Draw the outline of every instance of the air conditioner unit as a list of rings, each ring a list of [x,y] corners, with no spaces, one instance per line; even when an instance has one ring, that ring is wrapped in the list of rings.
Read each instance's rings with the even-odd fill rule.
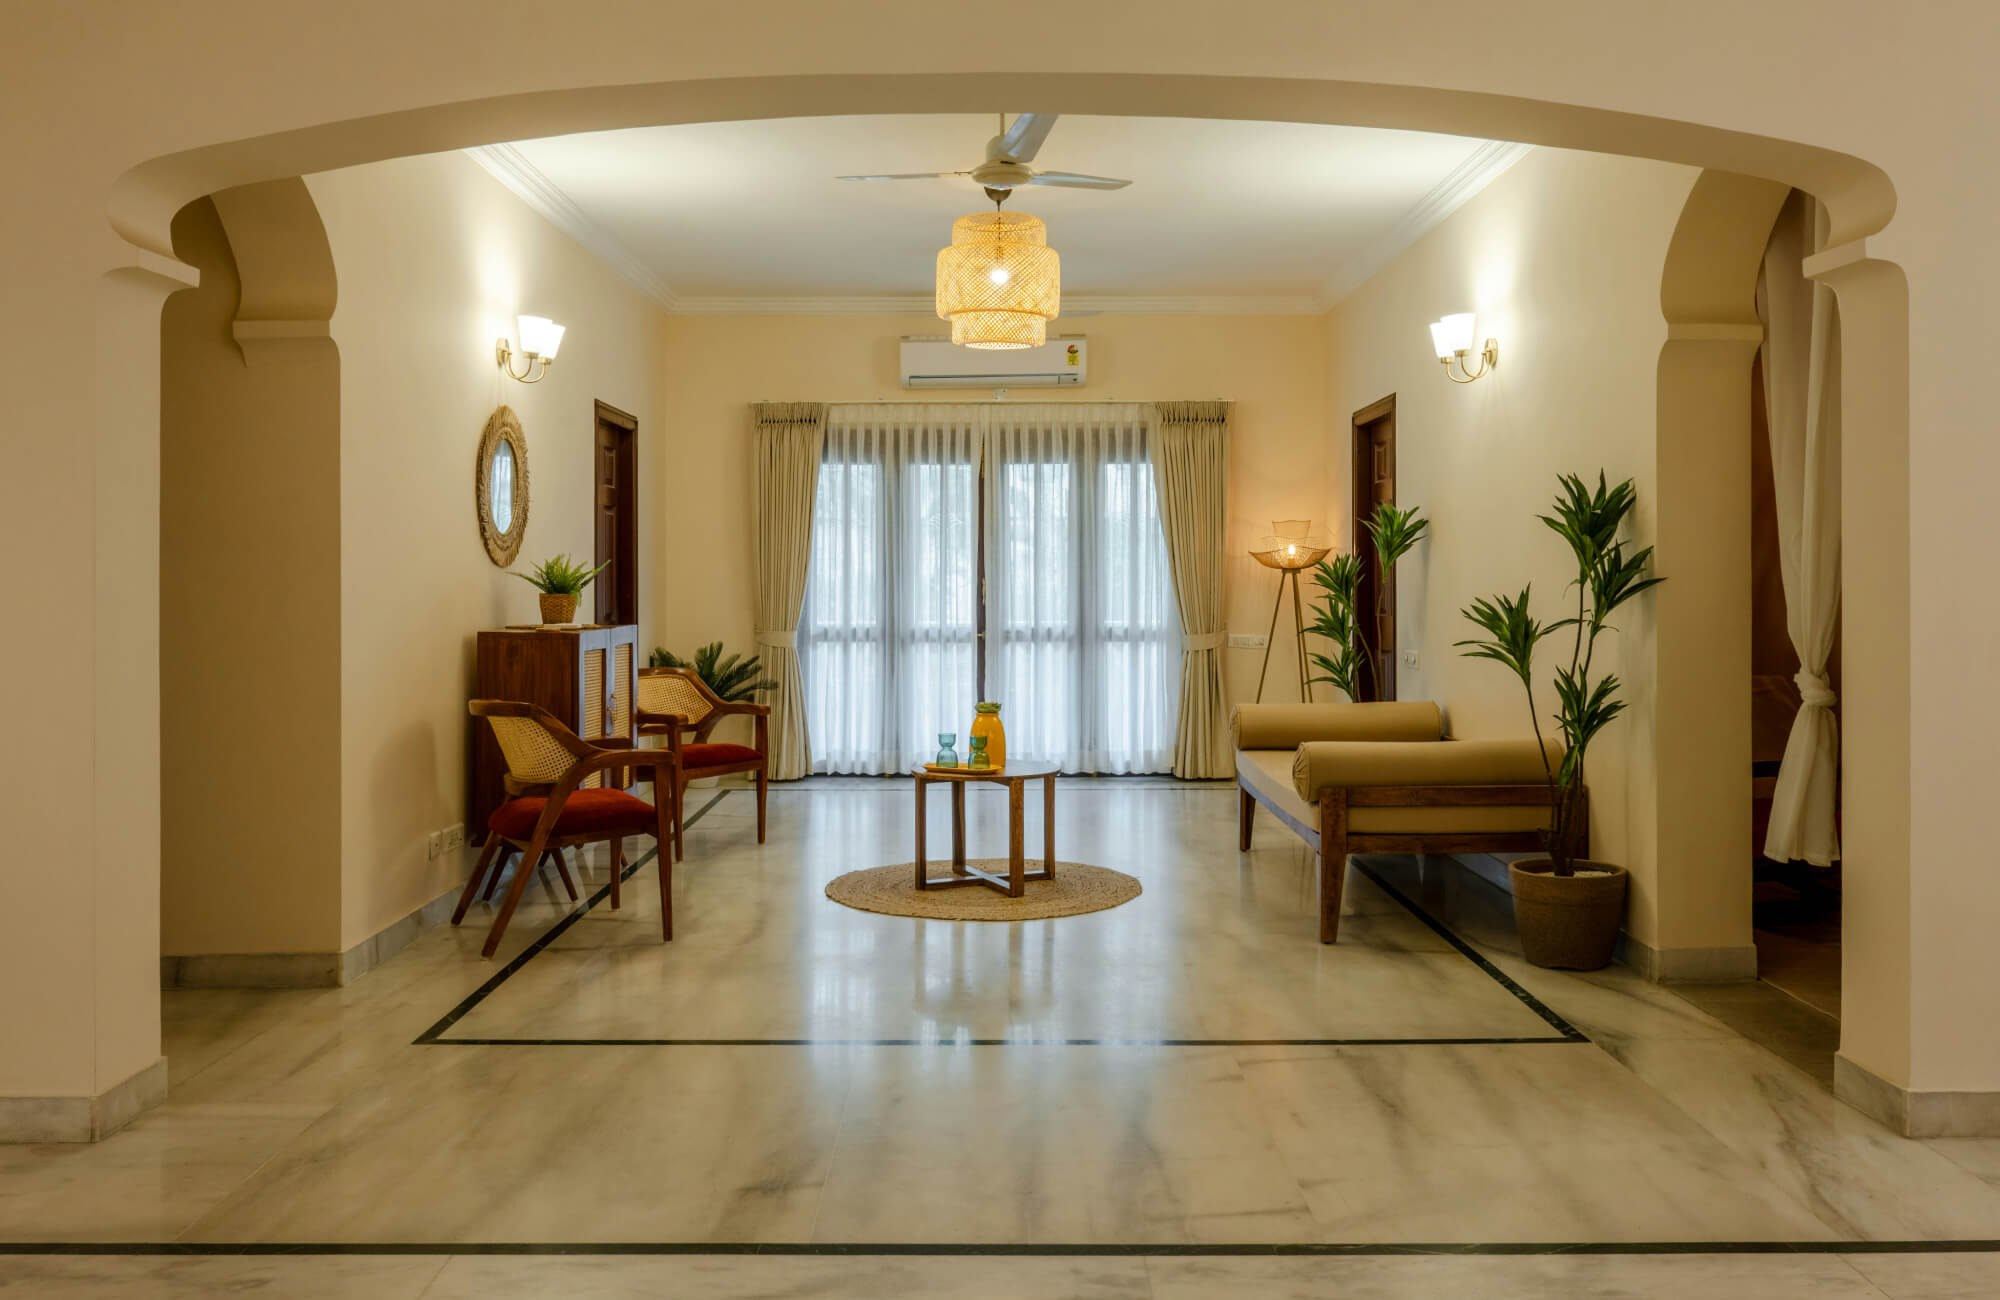
[[[901,381],[904,388],[972,388],[1082,386],[1088,381],[1088,342],[1083,336],[1052,337],[1040,347],[1006,350],[982,350],[955,345],[944,337],[905,337],[900,342]]]

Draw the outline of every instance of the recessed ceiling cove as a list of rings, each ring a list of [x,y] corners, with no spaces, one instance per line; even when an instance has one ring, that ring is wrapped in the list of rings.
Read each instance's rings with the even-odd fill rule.
[[[678,125],[540,139],[470,151],[487,169],[649,293],[678,310],[930,310],[940,236],[956,218],[993,205],[971,175],[900,184],[857,184],[842,175],[952,172],[983,156],[1002,111],[1033,112],[1035,105],[1005,105],[988,114],[827,117]],[[1525,146],[1422,133],[1309,124],[1062,115],[1049,145],[1064,171],[1132,180],[1117,190],[1039,186],[1021,191],[1062,248],[1064,310],[1318,310],[1342,295],[1524,154]]]

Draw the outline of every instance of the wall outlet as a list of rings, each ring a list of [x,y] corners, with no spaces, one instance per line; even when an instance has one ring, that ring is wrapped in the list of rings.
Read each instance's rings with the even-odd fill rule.
[[[1401,652],[1402,665],[1407,668],[1414,669],[1420,668],[1421,662],[1420,652],[1415,649],[1406,649]]]
[[[434,831],[429,833],[428,840],[428,858],[435,859],[443,852],[444,844],[444,831]]]
[[[443,851],[448,852],[461,850],[465,842],[465,829],[463,823],[456,823],[443,830]]]
[[[1229,648],[1261,649],[1266,647],[1268,643],[1268,636],[1261,634],[1229,634],[1227,641]]]

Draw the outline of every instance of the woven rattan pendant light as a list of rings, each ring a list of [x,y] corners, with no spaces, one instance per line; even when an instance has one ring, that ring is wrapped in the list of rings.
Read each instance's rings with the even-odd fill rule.
[[[998,211],[965,215],[954,223],[951,244],[937,256],[936,312],[952,323],[952,342],[979,349],[1017,349],[1042,345],[1046,340],[1046,324],[1059,315],[1060,278],[1058,254],[1047,246],[1046,224],[1032,215]]]

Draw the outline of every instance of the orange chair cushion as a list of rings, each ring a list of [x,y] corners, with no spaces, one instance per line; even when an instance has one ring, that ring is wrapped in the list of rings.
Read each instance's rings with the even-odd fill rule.
[[[552,834],[559,836],[645,832],[656,828],[655,806],[623,791],[612,789],[582,789],[573,792],[562,807]],[[547,803],[542,797],[515,798],[497,809],[489,820],[489,830],[505,838],[524,841],[530,839]]]
[[[683,770],[732,764],[762,761],[758,750],[751,747],[730,743],[697,743],[684,745],[681,750]]]

